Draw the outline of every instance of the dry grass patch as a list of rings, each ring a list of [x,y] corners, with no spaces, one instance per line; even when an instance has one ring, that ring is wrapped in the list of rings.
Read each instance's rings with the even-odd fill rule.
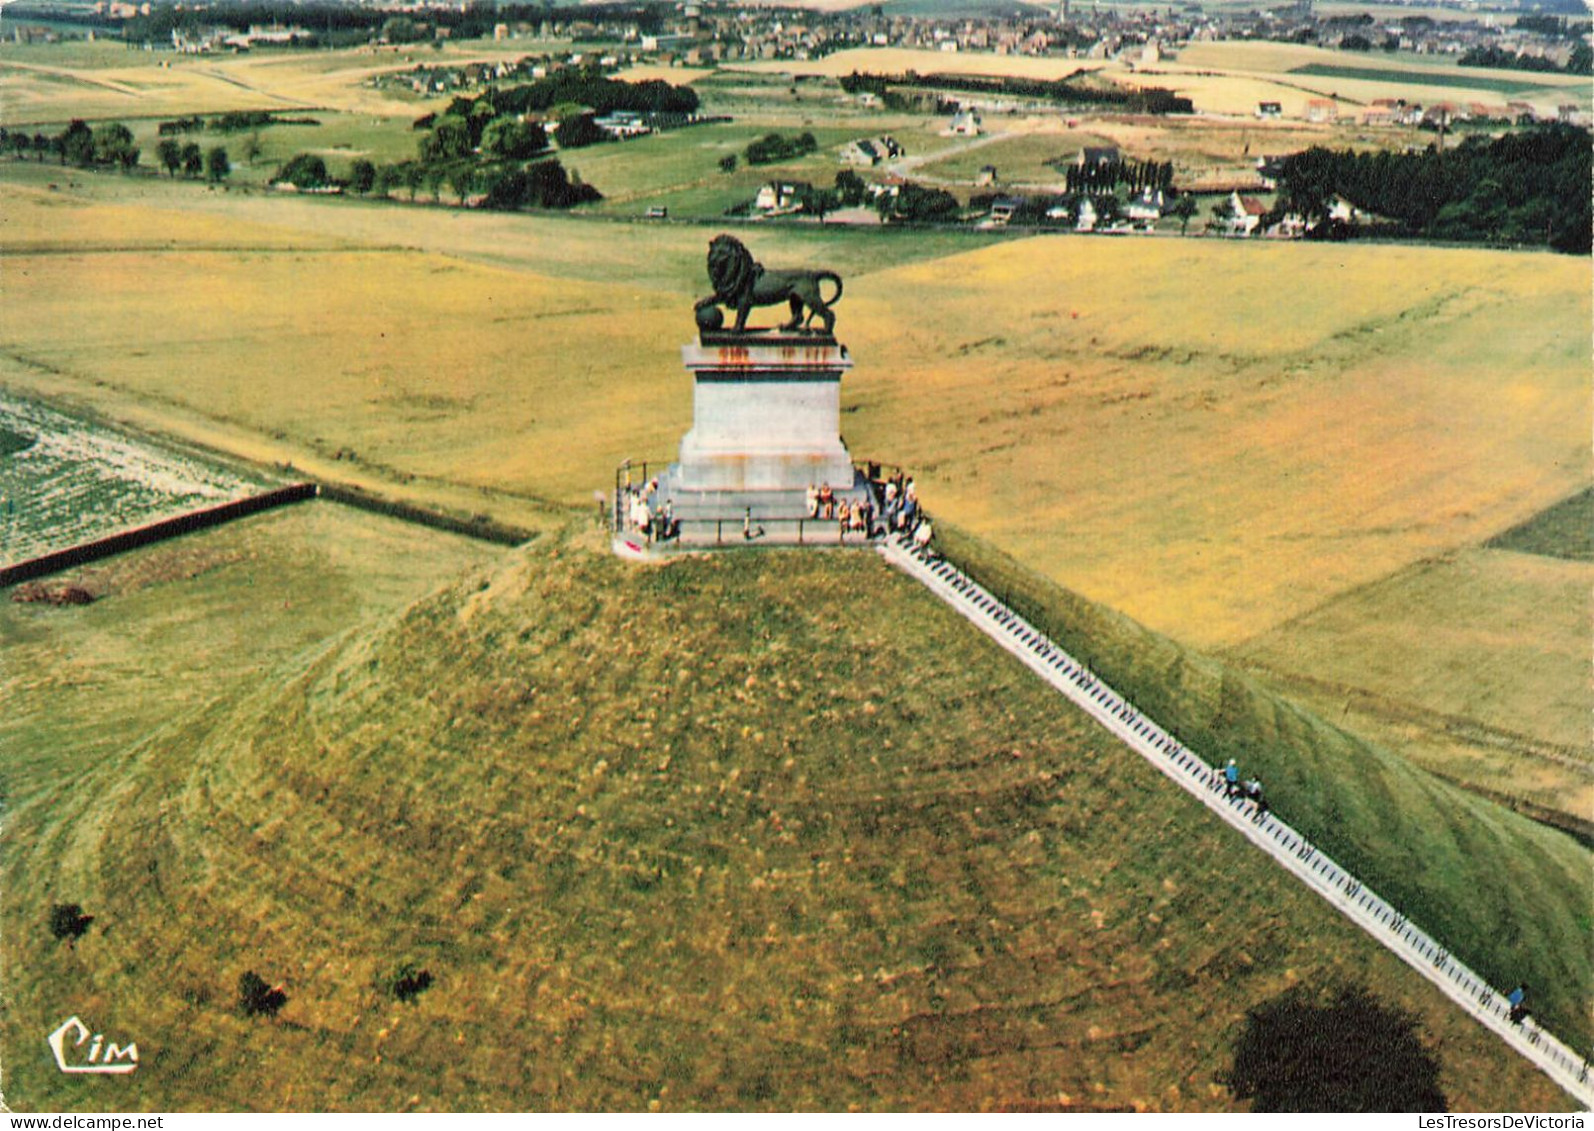
[[[1046,237],[873,276],[848,291],[854,318],[842,326],[859,359],[848,394],[857,407],[843,425],[855,451],[882,452],[929,471],[930,497],[954,517],[1052,576],[1183,640],[1233,644],[1421,557],[1481,540],[1568,493],[1575,486],[1587,432],[1585,329],[1590,319],[1585,266],[1573,259],[1411,248],[1242,246],[1192,241],[1112,241]]]

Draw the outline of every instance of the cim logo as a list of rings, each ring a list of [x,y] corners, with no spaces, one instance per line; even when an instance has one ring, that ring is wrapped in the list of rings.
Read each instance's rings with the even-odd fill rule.
[[[138,1066],[139,1054],[136,1042],[123,1045],[104,1042],[103,1034],[92,1033],[75,1014],[46,1038],[61,1072],[71,1074],[125,1074],[133,1072]],[[80,1051],[84,1045],[89,1043],[92,1035],[92,1041],[85,1058]]]

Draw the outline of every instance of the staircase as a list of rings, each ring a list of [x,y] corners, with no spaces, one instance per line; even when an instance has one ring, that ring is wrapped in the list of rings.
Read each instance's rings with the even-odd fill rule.
[[[1417,971],[1589,1109],[1594,1107],[1590,1064],[1530,1018],[1512,1024],[1506,997],[1452,957],[1447,950],[1285,823],[1242,798],[1227,798],[1222,774],[1141,713],[1094,674],[960,570],[939,557],[916,550],[906,539],[896,535],[879,543],[879,552],[894,566],[916,579],[1162,772]]]

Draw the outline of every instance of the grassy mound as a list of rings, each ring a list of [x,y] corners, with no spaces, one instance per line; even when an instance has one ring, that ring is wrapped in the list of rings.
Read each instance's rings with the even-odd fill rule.
[[[865,553],[744,553],[644,569],[618,563],[592,545],[550,538],[290,665],[254,691],[200,708],[17,809],[9,821],[11,931],[7,1044],[20,1049],[57,1024],[63,988],[99,1029],[138,1038],[145,1061],[108,1101],[127,1107],[590,1108],[818,1107],[1227,1108],[1236,1105],[1221,1081],[1247,1012],[1302,985],[1351,984],[1416,1015],[1453,1107],[1564,1108],[1566,1098],[1418,979],[913,584]],[[46,1056],[9,1056],[8,1099],[30,1105],[82,1104],[81,1083],[59,1075]],[[95,920],[71,950],[26,924],[69,898]]]
[[[1238,671],[1066,591],[980,541],[938,524],[937,531],[949,555],[1095,669],[1152,717],[1215,765],[1233,756],[1246,774],[1260,775],[1275,811],[1499,988],[1525,981],[1536,988],[1537,1015],[1574,1048],[1588,1044],[1594,987],[1589,900],[1590,854],[1570,837],[1436,779],[1389,752],[1331,725]]]

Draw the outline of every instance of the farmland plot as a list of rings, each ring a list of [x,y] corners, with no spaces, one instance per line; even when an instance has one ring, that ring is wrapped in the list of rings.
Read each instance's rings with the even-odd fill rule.
[[[165,451],[99,425],[78,420],[0,390],[0,568],[187,512],[256,494],[264,483],[188,456]]]

